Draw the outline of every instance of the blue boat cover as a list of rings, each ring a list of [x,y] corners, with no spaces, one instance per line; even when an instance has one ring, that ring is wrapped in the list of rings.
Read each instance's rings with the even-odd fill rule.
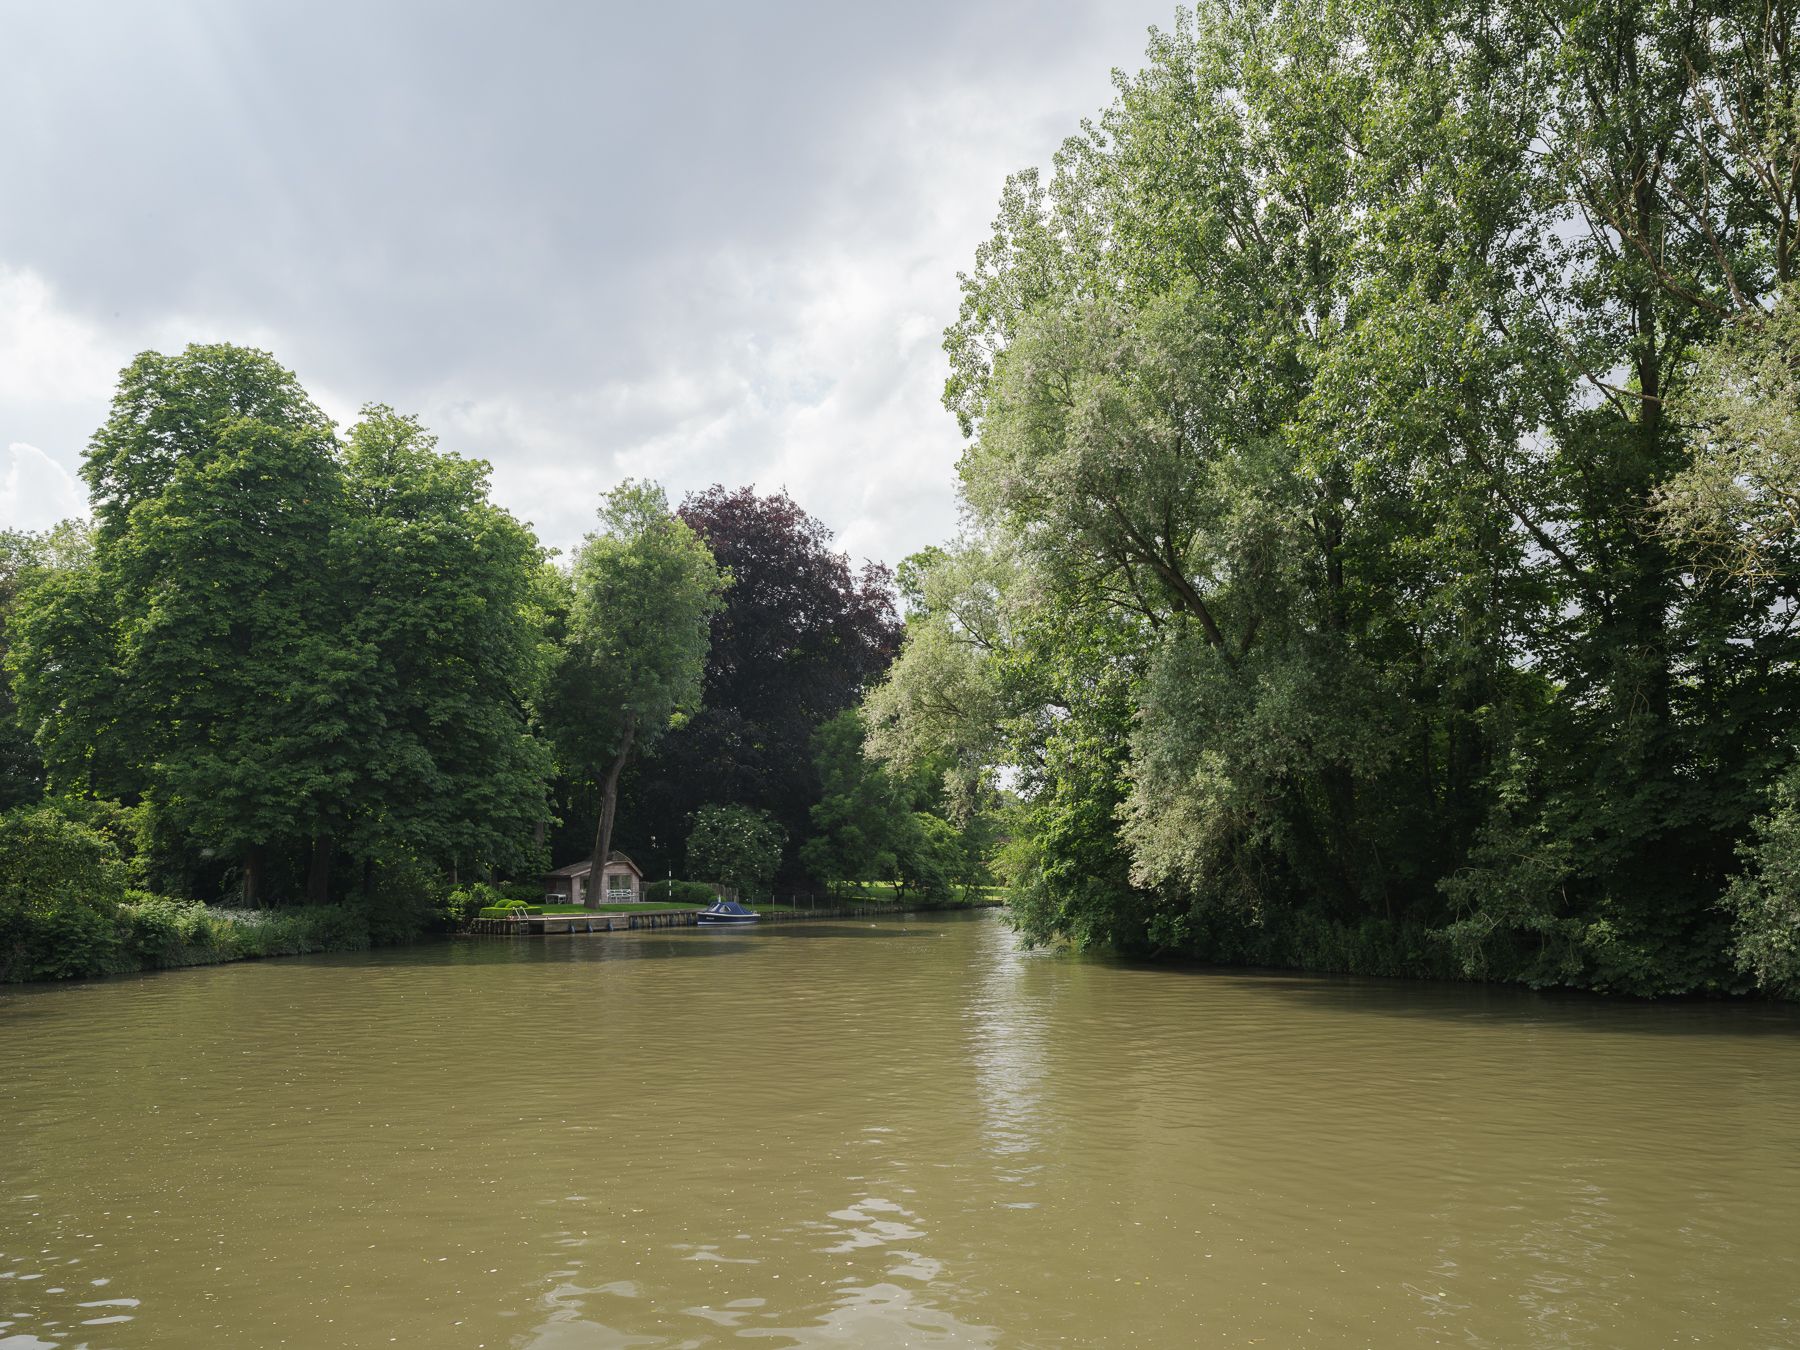
[[[724,899],[719,899],[701,913],[710,914],[755,917],[752,911],[747,909],[736,901]]]

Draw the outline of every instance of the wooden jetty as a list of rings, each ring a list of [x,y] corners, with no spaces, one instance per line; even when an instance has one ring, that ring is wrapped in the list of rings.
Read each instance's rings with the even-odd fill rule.
[[[648,910],[641,912],[600,912],[571,915],[522,915],[516,918],[472,920],[468,931],[473,935],[518,937],[596,933],[696,926],[700,910]],[[930,905],[917,910],[883,905],[850,903],[821,905],[805,909],[759,911],[762,922],[786,922],[821,919],[878,916],[893,916],[930,910]],[[979,901],[977,907],[989,907]]]

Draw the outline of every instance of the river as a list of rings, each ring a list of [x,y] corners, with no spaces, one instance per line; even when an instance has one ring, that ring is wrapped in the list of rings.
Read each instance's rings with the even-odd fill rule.
[[[539,939],[490,939],[346,956],[290,959],[0,993],[0,1347],[504,1347],[1094,1345],[1285,1347],[1800,1346],[1800,1012],[1764,1005],[1611,1002],[1506,989],[1156,968],[1020,952],[995,914]]]

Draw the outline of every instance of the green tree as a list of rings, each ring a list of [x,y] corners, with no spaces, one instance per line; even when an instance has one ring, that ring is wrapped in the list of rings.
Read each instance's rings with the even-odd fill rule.
[[[733,886],[746,898],[766,896],[780,865],[786,833],[768,812],[739,805],[713,805],[704,806],[696,813],[686,844],[687,869],[691,878]]]
[[[79,536],[45,542],[47,563],[26,569],[5,627],[19,713],[40,746],[52,790],[140,804],[167,882],[235,860],[246,900],[269,899],[283,881],[325,900],[340,849],[362,864],[365,880],[379,863],[396,875],[418,864],[492,866],[525,861],[534,827],[541,826],[547,754],[531,736],[527,712],[542,674],[546,596],[542,556],[528,530],[487,501],[487,466],[440,453],[418,422],[372,406],[344,446],[293,376],[266,354],[222,345],[191,347],[176,357],[146,352],[124,371],[110,417],[93,438],[85,467],[97,516],[90,546]]]
[[[878,761],[868,758],[863,747],[868,728],[859,710],[850,708],[822,724],[813,738],[814,760],[822,787],[821,800],[811,808],[813,833],[801,848],[801,860],[808,872],[830,884],[892,879],[895,875],[900,820],[911,812],[907,792]]]
[[[610,853],[620,774],[632,752],[653,746],[675,720],[691,713],[699,703],[709,641],[709,625],[729,582],[695,532],[669,511],[664,492],[654,484],[628,481],[612,491],[601,508],[601,530],[589,535],[574,563],[567,643],[554,678],[551,718],[564,769],[599,784],[600,808],[590,857],[596,879]]]
[[[343,501],[333,428],[291,375],[263,353],[221,345],[189,348],[177,357],[145,352],[124,371],[111,415],[94,437],[84,466],[96,517],[94,563],[35,594],[13,661],[26,674],[18,692],[54,776],[104,795],[149,796],[205,848],[240,859],[245,900],[257,900],[272,845],[308,837],[327,803],[343,795],[353,775],[353,739],[340,694],[355,664],[331,630],[329,536]]]
[[[67,521],[42,534],[12,530],[0,531],[0,810],[36,801],[45,789],[45,770],[41,754],[19,712],[11,681],[7,676],[7,655],[12,643],[8,630],[21,610],[21,599],[28,590],[60,574],[74,573],[91,565],[91,536],[85,522]]]
[[[1768,814],[1756,819],[1751,838],[1739,853],[1746,870],[1732,880],[1723,901],[1735,920],[1733,955],[1738,970],[1749,973],[1762,988],[1791,997],[1800,992],[1800,768],[1791,768],[1771,788]]]
[[[368,865],[382,859],[421,859],[448,868],[515,870],[538,862],[529,843],[547,818],[548,748],[533,734],[528,713],[541,677],[542,552],[528,529],[488,499],[488,464],[441,452],[418,420],[372,404],[349,434],[343,454],[346,510],[332,541],[332,569],[342,610],[340,636],[357,663],[342,692],[359,766],[348,792],[328,803],[315,831],[312,900],[322,901],[323,876],[336,840]]]
[[[1800,291],[1791,285],[1781,292],[1770,314],[1752,310],[1737,317],[1714,342],[1696,355],[1692,380],[1681,388],[1674,411],[1693,430],[1686,463],[1656,494],[1665,534],[1692,557],[1699,568],[1726,583],[1741,583],[1780,594],[1791,592],[1800,576]]]
[[[972,438],[960,470],[981,557],[1008,560],[994,599],[935,559],[903,572],[914,611],[902,657],[868,703],[872,748],[898,765],[951,749],[978,770],[1017,775],[1028,827],[1010,849],[1015,918],[1030,936],[1293,962],[1357,952],[1356,940],[1302,943],[1304,933],[1380,934],[1361,950],[1513,978],[1647,992],[1732,986],[1729,923],[1715,904],[1800,708],[1785,583],[1707,572],[1706,539],[1767,537],[1777,573],[1792,559],[1778,461],[1790,394],[1780,292],[1791,276],[1800,210],[1785,184],[1800,138],[1787,9],[1705,4],[1678,22],[1643,6],[1454,5],[1431,13],[1374,0],[1306,12],[1212,3],[1152,37],[1146,68],[1120,79],[1115,103],[1059,151],[1054,177],[1015,176],[963,286],[945,401]],[[928,595],[935,574],[951,599],[1002,622],[983,625]]]

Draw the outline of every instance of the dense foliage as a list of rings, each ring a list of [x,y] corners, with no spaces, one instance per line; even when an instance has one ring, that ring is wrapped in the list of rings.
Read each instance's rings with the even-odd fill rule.
[[[852,704],[889,658],[897,635],[886,571],[873,564],[854,574],[825,529],[786,497],[712,488],[672,513],[660,486],[626,481],[602,500],[598,526],[566,569],[557,567],[526,526],[489,501],[487,465],[443,452],[417,420],[375,404],[342,436],[290,373],[264,353],[220,343],[133,360],[84,461],[95,518],[40,534],[0,533],[0,793],[9,888],[0,915],[0,979],[52,977],[401,939],[535,901],[560,809],[581,835],[567,852],[608,856],[622,777],[633,755],[676,744],[641,781],[629,813],[633,841],[665,832],[664,864],[690,834],[706,875],[763,894],[780,867],[790,819],[804,824],[818,794],[809,745],[818,722]],[[243,903],[230,912],[167,896]]]
[[[626,792],[632,819],[630,849],[655,871],[675,863],[695,812],[708,802],[732,801],[769,812],[786,832],[788,872],[793,873],[820,787],[812,762],[811,737],[824,721],[857,703],[866,688],[884,672],[899,642],[889,574],[876,563],[855,570],[847,557],[831,548],[832,532],[785,495],[715,487],[687,496],[678,512],[733,578],[723,606],[712,618],[700,709],[672,731],[646,759]]]
[[[644,893],[646,901],[696,906],[709,905],[715,898],[715,891],[705,883],[683,880],[667,879],[647,884]]]
[[[872,747],[901,770],[933,758],[1018,787],[1031,805],[1007,854],[1015,916],[1027,936],[1238,960],[1400,973],[1457,973],[1644,993],[1784,986],[1794,971],[1793,732],[1800,701],[1795,250],[1800,231],[1800,58],[1791,3],[1407,4],[1353,0],[1317,8],[1214,2],[1153,37],[1147,66],[1057,155],[1054,174],[1010,179],[945,341],[953,365],[945,400],[971,437],[960,471],[969,535],[917,560],[905,582],[917,600],[903,656],[869,702]]]
[[[733,576],[720,568],[700,536],[670,512],[660,486],[628,481],[612,492],[601,509],[601,530],[589,536],[574,562],[567,636],[551,682],[547,713],[566,774],[597,789],[598,806],[589,857],[595,879],[610,856],[620,777],[632,751],[652,749],[676,721],[688,719],[699,706],[711,621]]]
[[[279,911],[231,911],[155,896],[132,887],[135,869],[109,832],[52,805],[38,804],[0,814],[0,982],[68,978],[314,951],[367,948],[377,927],[366,907],[358,905],[297,907]]]
[[[696,812],[686,843],[686,865],[690,877],[731,887],[744,899],[767,898],[781,861],[786,833],[769,813],[741,805],[708,804]]]
[[[951,798],[940,766],[929,762],[902,776],[866,753],[867,723],[859,709],[849,709],[824,724],[814,736],[815,765],[821,784],[821,796],[811,811],[813,833],[801,850],[801,860],[811,874],[833,886],[855,885],[873,880],[893,882],[901,893],[913,892],[927,899],[946,899],[959,889],[965,894],[988,881],[987,853],[993,842],[994,802],[974,810]]]
[[[90,547],[68,549],[30,569],[7,615],[8,661],[21,722],[31,730],[55,792],[142,803],[154,838],[151,880],[189,895],[236,880],[247,903],[299,891],[316,904],[330,893],[335,868],[366,884],[380,866],[417,861],[446,868],[527,865],[532,826],[544,816],[545,757],[526,721],[539,656],[532,607],[539,550],[529,531],[487,500],[486,465],[439,453],[417,422],[371,406],[343,444],[292,375],[263,353],[227,346],[194,346],[174,358],[146,352],[124,371],[110,417],[95,435],[84,464],[96,515]]]

